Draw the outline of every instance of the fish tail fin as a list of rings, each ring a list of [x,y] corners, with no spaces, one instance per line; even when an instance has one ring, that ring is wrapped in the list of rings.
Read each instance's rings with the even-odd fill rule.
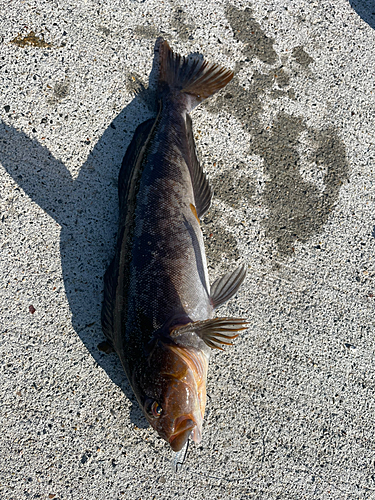
[[[159,91],[162,92],[167,84],[170,89],[174,89],[189,96],[189,111],[205,99],[212,95],[228,84],[233,77],[233,72],[217,64],[209,63],[197,56],[193,56],[188,58],[175,53],[170,47],[167,41],[162,40],[160,44],[159,49],[160,64],[159,81]]]

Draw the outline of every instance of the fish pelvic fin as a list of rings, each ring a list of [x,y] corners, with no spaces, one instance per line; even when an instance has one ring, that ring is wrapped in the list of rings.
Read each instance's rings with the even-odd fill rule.
[[[205,99],[212,95],[224,87],[230,82],[234,75],[233,71],[227,69],[217,64],[209,63],[198,56],[192,56],[188,58],[174,52],[170,47],[167,41],[163,40],[160,44],[159,49],[160,64],[159,81],[159,88],[162,89],[165,83],[171,88],[175,89],[192,97],[189,111]]]
[[[214,349],[224,350],[221,345],[233,345],[233,340],[238,337],[239,331],[246,330],[249,323],[245,320],[240,318],[226,317],[217,318],[193,322],[183,326],[175,328],[170,334],[171,338],[178,340],[178,337],[186,333],[191,333],[193,332],[201,338],[210,348]]]
[[[240,287],[246,277],[247,269],[247,265],[242,265],[232,272],[226,273],[223,277],[219,278],[212,284],[210,294],[211,303],[215,309],[222,305],[234,296]]]

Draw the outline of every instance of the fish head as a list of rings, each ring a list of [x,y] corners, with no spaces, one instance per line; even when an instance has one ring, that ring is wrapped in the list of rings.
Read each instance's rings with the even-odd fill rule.
[[[143,396],[141,405],[146,418],[150,424],[158,433],[161,437],[169,443],[173,451],[180,451],[190,436],[197,443],[201,442],[203,420],[206,398],[205,388],[208,362],[204,354],[197,350],[187,349],[174,345],[167,345],[159,341],[157,346],[149,356],[146,370],[144,366],[140,379]]]

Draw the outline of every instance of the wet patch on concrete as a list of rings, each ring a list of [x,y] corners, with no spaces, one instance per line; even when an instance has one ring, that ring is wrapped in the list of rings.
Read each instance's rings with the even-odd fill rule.
[[[340,187],[349,178],[349,166],[346,158],[345,147],[334,128],[323,130],[315,130],[308,127],[302,117],[295,117],[282,112],[277,115],[271,127],[266,129],[261,123],[260,116],[263,112],[262,100],[265,94],[275,99],[286,96],[291,99],[295,99],[294,88],[289,88],[290,80],[287,69],[280,66],[264,72],[256,70],[245,88],[236,75],[228,86],[213,100],[205,105],[208,110],[214,112],[224,109],[238,119],[243,127],[251,136],[249,143],[249,154],[257,154],[264,160],[263,169],[267,179],[261,197],[269,215],[263,222],[266,236],[274,241],[278,251],[286,256],[293,253],[295,241],[305,241],[321,230],[339,196]],[[242,52],[249,58],[256,57],[270,66],[279,60],[272,46],[274,40],[268,37],[262,32],[259,24],[254,20],[251,9],[240,10],[232,6],[228,6],[226,12],[236,38],[246,44]],[[310,162],[312,167],[321,171],[323,188],[304,178],[300,171],[302,162],[301,153],[301,135],[306,136],[311,146]],[[233,177],[229,171],[222,175],[223,182],[214,194],[233,206],[234,191],[232,191]],[[314,60],[300,47],[296,47],[292,54],[292,60],[296,61],[302,66],[306,67]],[[252,204],[254,192],[245,188],[244,195]],[[237,182],[237,190],[241,189],[241,181]],[[239,200],[242,194],[237,193]]]
[[[219,198],[224,201],[233,208],[238,209],[242,206],[242,201],[245,197],[248,204],[255,203],[256,189],[255,179],[247,175],[244,175],[238,178],[238,174],[235,170],[219,174],[213,179],[210,182],[214,192],[214,196]],[[244,164],[241,167],[242,170],[246,168]]]
[[[297,63],[307,68],[310,63],[314,61],[314,59],[307,54],[304,50],[302,46],[299,46],[294,48],[292,52],[292,56]]]
[[[330,211],[338,198],[341,187],[344,182],[348,181],[350,172],[349,165],[347,161],[345,147],[334,128],[329,128],[325,130],[317,131],[313,129],[309,129],[309,135],[317,144],[316,153],[311,157],[318,167],[326,171],[323,181],[325,185],[324,192],[322,196],[323,200],[323,206],[326,212]]]
[[[101,32],[106,36],[107,36],[111,34],[111,30],[104,26],[100,25],[99,25],[97,29],[99,29],[97,30]]]
[[[160,35],[160,33],[155,27],[151,26],[144,26],[140,25],[135,27],[134,32],[138,37],[146,39],[152,39],[150,40],[157,39]]]
[[[263,133],[263,129],[259,124],[259,115],[263,112],[262,97],[266,92],[273,97],[290,97],[290,94],[294,99],[294,92],[290,93],[291,88],[286,91],[274,88],[277,78],[277,70],[272,70],[267,73],[262,73],[259,71],[254,71],[252,78],[246,90],[236,75],[223,91],[217,96],[215,100],[207,101],[203,104],[208,110],[215,113],[219,110],[225,110],[240,120],[242,128],[247,131],[255,135]],[[283,75],[281,82],[285,86],[286,80]]]
[[[208,268],[215,268],[220,264],[220,268],[226,270],[232,263],[240,258],[240,254],[237,246],[237,242],[235,236],[217,223],[221,215],[219,210],[213,205],[204,217],[201,222],[201,226],[204,238],[206,253],[207,251],[207,260]]]
[[[189,22],[186,14],[180,6],[176,6],[171,16],[171,25],[175,28],[178,33],[180,39],[185,41],[189,39],[193,30],[195,29],[195,25],[191,22]]]
[[[185,41],[192,37],[191,33],[192,33],[195,28],[194,22],[189,22],[187,15],[181,7],[177,5],[172,9],[170,17],[170,24],[172,29],[176,31],[178,36],[181,40]],[[135,27],[134,32],[138,37],[151,40],[154,40],[161,36],[168,41],[176,37],[152,26],[148,26],[140,25]]]
[[[35,31],[30,31],[29,35],[23,36],[19,34],[10,42],[22,48],[29,46],[41,48],[51,48],[52,44],[45,42],[43,33],[39,37],[33,32]]]
[[[289,85],[290,81],[289,75],[286,73],[284,69],[280,68],[277,68],[274,74],[275,82],[276,83],[278,87],[283,88]]]
[[[300,45],[294,48],[288,61],[281,61],[273,46],[274,39],[266,35],[254,17],[252,9],[242,10],[229,4],[225,10],[235,38],[244,44],[243,50],[244,58],[237,66],[237,72],[255,58],[270,66],[268,70],[255,70],[250,81],[246,82],[246,89],[237,74],[232,81],[215,99],[204,103],[206,109],[214,113],[224,109],[238,119],[243,127],[251,136],[249,143],[249,154],[259,155],[264,161],[263,168],[267,181],[260,196],[268,212],[268,216],[262,223],[266,236],[275,242],[278,251],[286,256],[292,254],[295,241],[305,241],[321,230],[338,198],[341,185],[348,179],[349,167],[346,160],[345,147],[334,129],[316,131],[308,128],[303,118],[291,116],[280,112],[269,130],[262,127],[260,118],[263,113],[263,100],[265,95],[273,99],[286,98],[295,100],[295,91],[291,86],[288,64],[297,63],[306,69],[313,60]],[[227,171],[211,180],[215,196],[234,208],[240,208],[244,198],[249,206],[254,204],[254,197],[258,196],[254,179],[236,175],[236,171]],[[239,255],[235,238],[219,224],[213,214],[217,210],[211,209],[210,216],[206,216],[201,226],[206,237],[207,254],[212,262],[221,262],[224,254],[230,261],[238,259]],[[311,145],[311,153],[309,159],[312,169],[320,169],[323,184],[322,188],[315,183],[312,175],[310,180],[301,173],[301,138],[304,134]],[[171,15],[171,23],[182,40],[187,40],[194,27],[188,23],[186,15],[180,7],[176,7]],[[151,109],[154,96],[144,93],[145,86],[137,75],[130,74],[127,83],[128,89],[136,94],[148,96],[147,106]],[[160,34],[152,27],[138,26],[135,31],[141,36],[152,39]]]
[[[266,36],[258,22],[254,19],[253,12],[249,7],[244,10],[238,9],[232,5],[226,5],[225,12],[226,16],[232,27],[235,39],[244,43],[243,54],[251,60],[256,57],[265,63],[270,64],[276,63],[277,55],[274,49],[273,50],[274,39]]]
[[[260,155],[264,160],[263,169],[268,179],[263,192],[262,197],[268,209],[268,217],[264,222],[266,235],[275,241],[280,252],[286,254],[292,253],[295,240],[305,241],[312,235],[318,233],[327,220],[330,212],[338,197],[340,188],[343,182],[347,180],[349,171],[342,142],[337,136],[334,130],[330,129],[317,132],[307,128],[303,120],[280,112],[270,130],[258,135],[252,145],[253,152]],[[298,151],[300,134],[307,129],[308,135],[314,137],[315,152],[310,159],[321,169],[326,172],[323,176],[324,190],[322,194],[315,184],[304,180],[300,172],[300,155]]]
[[[55,83],[52,94],[48,99],[47,101],[49,105],[55,105],[70,95],[70,82],[68,78],[66,78],[63,80]]]

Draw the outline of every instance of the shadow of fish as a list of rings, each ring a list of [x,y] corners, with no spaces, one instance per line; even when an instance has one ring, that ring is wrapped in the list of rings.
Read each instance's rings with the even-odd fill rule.
[[[161,40],[159,48],[158,112],[156,117],[139,125],[125,155],[119,176],[119,223],[116,254],[106,273],[102,319],[102,327],[110,345],[118,354],[137,399],[149,423],[176,453],[183,450],[190,436],[196,442],[200,442],[206,399],[206,382],[210,348],[222,349],[221,344],[231,345],[231,341],[245,328],[246,321],[238,318],[212,318],[214,309],[230,299],[236,292],[245,278],[247,268],[243,266],[217,280],[210,288],[202,233],[199,220],[210,206],[212,194],[208,181],[198,162],[189,112],[202,101],[224,87],[233,78],[233,73],[215,64],[210,64],[198,57],[185,58],[173,52],[167,42]]]

